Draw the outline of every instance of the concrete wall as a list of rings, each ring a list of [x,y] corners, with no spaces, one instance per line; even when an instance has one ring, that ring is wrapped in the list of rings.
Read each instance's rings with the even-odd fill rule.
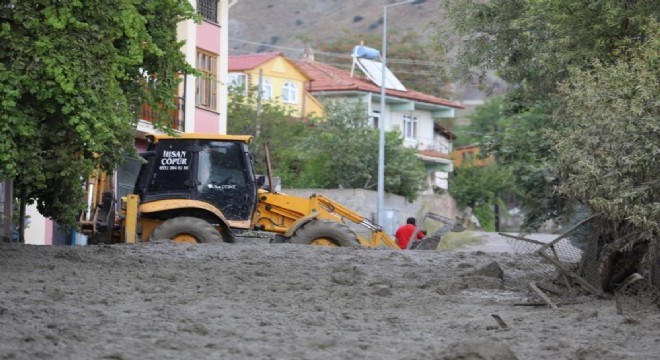
[[[440,195],[435,194],[421,196],[415,201],[411,203],[401,196],[390,194],[385,194],[385,202],[384,207],[386,223],[381,224],[387,233],[392,235],[400,225],[405,223],[407,217],[414,217],[419,218],[425,213],[430,211],[454,220],[456,214],[455,202],[448,194]],[[363,189],[282,189],[282,193],[306,198],[315,193],[324,195],[363,216],[375,223],[377,218],[377,192]],[[360,233],[364,232],[364,227],[347,224]]]

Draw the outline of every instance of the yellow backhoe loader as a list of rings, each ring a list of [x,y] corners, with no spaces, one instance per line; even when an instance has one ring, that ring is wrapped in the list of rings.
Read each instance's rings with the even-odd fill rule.
[[[351,247],[382,247],[398,248],[396,242],[377,224],[323,195],[315,194],[307,198],[288,195],[274,191],[266,182],[266,176],[255,176],[252,165],[252,157],[247,147],[253,137],[247,136],[184,133],[175,136],[165,135],[147,135],[148,149],[139,155],[146,161],[141,167],[133,191],[121,199],[121,211],[114,211],[117,191],[112,177],[99,173],[88,180],[89,210],[81,215],[80,228],[94,242],[127,242],[172,239],[178,242],[202,243],[217,242],[234,242],[235,237],[247,232],[258,232],[268,234],[272,242]],[[420,249],[435,249],[441,234],[435,232]],[[363,226],[372,235],[360,236],[347,225],[348,221]],[[269,166],[268,184],[273,184]],[[454,223],[447,219],[446,223],[451,227]]]

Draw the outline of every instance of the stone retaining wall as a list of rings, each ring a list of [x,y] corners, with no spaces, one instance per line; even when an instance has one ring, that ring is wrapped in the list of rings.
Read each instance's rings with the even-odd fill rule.
[[[388,234],[392,235],[401,224],[405,223],[406,219],[411,216],[418,218],[428,211],[453,219],[457,214],[455,201],[448,194],[438,195],[423,195],[413,202],[408,202],[404,197],[392,194],[385,194],[384,202],[385,222],[381,224]],[[377,219],[377,192],[363,189],[282,189],[282,193],[303,197],[308,197],[315,193],[328,197],[376,223]],[[350,226],[357,231],[363,234],[363,227]]]

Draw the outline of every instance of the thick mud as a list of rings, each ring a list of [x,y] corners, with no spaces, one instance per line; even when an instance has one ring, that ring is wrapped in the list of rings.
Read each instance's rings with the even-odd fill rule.
[[[523,255],[506,252],[451,252],[332,248],[283,244],[257,244],[177,245],[166,241],[148,244],[73,247],[0,244],[0,359],[656,359],[660,350],[660,316],[637,318],[617,315],[614,299],[583,298],[581,303],[560,306],[556,311],[546,306],[530,306],[538,301],[527,292],[526,278],[534,275],[534,267],[521,261]]]

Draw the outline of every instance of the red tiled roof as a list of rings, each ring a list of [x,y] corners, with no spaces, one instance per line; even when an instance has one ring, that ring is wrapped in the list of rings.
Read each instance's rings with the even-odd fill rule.
[[[278,56],[284,55],[280,52],[268,52],[266,53],[261,53],[244,55],[230,56],[228,60],[228,72],[237,71],[243,71],[253,69],[266,62]]]
[[[310,86],[307,90],[311,92],[320,92],[324,91],[328,92],[339,91],[362,91],[380,94],[381,87],[368,80],[360,77],[351,77],[350,72],[339,69],[326,64],[311,61],[301,60],[293,60],[296,66],[309,76],[311,80]],[[457,109],[464,109],[464,105],[445,99],[425,94],[414,90],[402,91],[390,89],[385,89],[387,95],[426,103],[451,107]]]

